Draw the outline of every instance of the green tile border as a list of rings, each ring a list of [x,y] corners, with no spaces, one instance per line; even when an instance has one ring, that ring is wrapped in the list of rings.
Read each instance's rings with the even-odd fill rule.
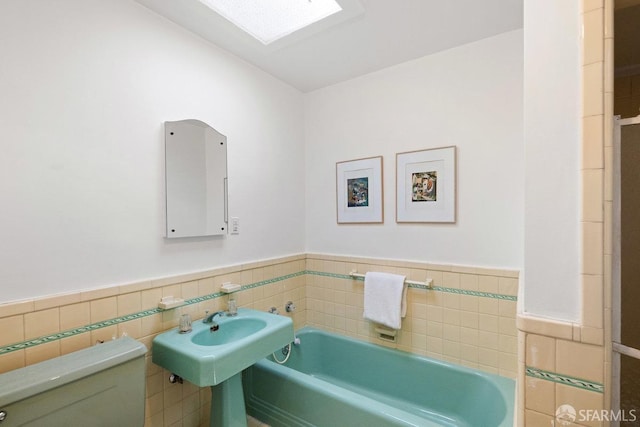
[[[517,297],[509,295],[477,291],[454,288],[435,286],[429,287],[425,285],[409,284],[408,287],[411,288],[436,291],[441,292],[472,296],[502,300],[511,301],[517,301]],[[317,271],[311,271],[307,270],[306,274],[328,277],[351,280],[364,281],[364,278],[360,277],[354,277],[345,274],[329,273]]]
[[[99,329],[115,325],[129,321],[150,316],[164,311],[157,308],[147,310],[99,322],[60,332],[5,346],[0,347],[0,355],[8,354],[12,352],[29,348]],[[363,281],[363,278],[354,278],[349,275],[306,270],[241,286],[241,290],[247,290],[305,275],[311,275],[335,278],[349,280],[356,280]],[[516,301],[516,297],[507,295],[475,291],[435,286],[431,288],[423,285],[409,284],[410,288],[429,290],[456,294],[490,298],[501,300]],[[185,305],[191,305],[221,297],[226,294],[222,292],[217,292],[212,294],[185,300]]]
[[[22,342],[12,344],[8,346],[0,347],[0,355],[6,354],[15,351],[24,349],[51,342],[99,329],[119,324],[128,321],[149,316],[161,312],[162,310],[156,308],[152,309],[95,323],[53,334]]]
[[[59,340],[84,333],[133,320],[153,315],[165,311],[158,308],[151,309],[128,315],[90,324],[76,328],[44,336],[29,340],[12,344],[7,346],[0,347],[0,355],[2,355]],[[241,286],[241,290],[246,290],[270,284],[305,275],[305,271],[298,272]],[[215,299],[227,295],[222,292],[217,292],[212,294],[185,300],[184,306],[195,304],[209,300]]]
[[[540,369],[526,366],[526,376],[549,381],[597,393],[604,393],[604,385],[600,383],[565,375],[547,371]]]

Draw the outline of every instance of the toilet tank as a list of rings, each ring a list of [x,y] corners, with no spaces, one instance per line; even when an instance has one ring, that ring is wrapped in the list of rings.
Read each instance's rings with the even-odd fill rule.
[[[95,427],[135,427],[144,425],[145,391],[145,360],[146,346],[129,337],[121,338],[0,375],[0,427],[27,426],[67,427],[80,426]]]

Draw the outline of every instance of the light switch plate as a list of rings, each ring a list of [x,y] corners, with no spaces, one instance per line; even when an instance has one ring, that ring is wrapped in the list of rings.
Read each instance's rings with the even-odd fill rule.
[[[239,234],[239,218],[237,217],[231,217],[231,221],[230,234]]]

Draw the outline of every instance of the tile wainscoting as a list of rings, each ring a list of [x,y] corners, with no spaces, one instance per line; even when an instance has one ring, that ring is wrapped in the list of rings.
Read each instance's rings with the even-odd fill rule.
[[[32,364],[91,346],[98,342],[112,339],[126,334],[139,340],[150,350],[153,338],[158,334],[177,326],[180,314],[189,313],[194,320],[203,318],[206,310],[211,312],[227,308],[227,296],[219,291],[224,282],[242,283],[242,290],[234,294],[239,306],[264,310],[274,306],[285,316],[284,304],[289,300],[296,301],[297,310],[292,316],[296,328],[306,325],[305,254],[216,269],[209,271],[45,298],[0,305],[0,373]],[[209,426],[210,389],[198,387],[188,383],[172,384],[168,382],[168,372],[151,362],[151,351],[146,355],[146,426],[181,426],[188,427]],[[165,311],[158,310],[157,306],[161,298],[170,295],[185,299],[185,306]]]
[[[600,411],[606,409],[606,397],[605,348],[601,345],[581,342],[581,325],[535,318],[519,314],[517,321],[522,347],[519,359],[519,413],[520,426],[552,425],[559,407],[563,405],[571,405],[579,416],[571,426],[604,426],[609,424],[598,420],[578,419],[586,411]]]
[[[517,373],[517,334],[515,324],[518,272],[446,265],[437,265],[389,260],[344,257],[310,254],[307,257],[307,324],[383,345],[515,378]],[[353,279],[349,273],[354,270],[362,274],[368,271],[379,271],[405,275],[408,279],[422,282],[429,278],[434,281],[431,289],[417,285],[410,285],[407,297],[407,314],[403,321],[395,343],[382,340],[374,330],[375,324],[362,318],[364,288],[362,279]]]

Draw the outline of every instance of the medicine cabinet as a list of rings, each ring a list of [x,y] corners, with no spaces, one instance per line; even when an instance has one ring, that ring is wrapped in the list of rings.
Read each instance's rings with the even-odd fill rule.
[[[165,155],[166,199],[166,238],[222,235],[227,234],[227,161],[226,154],[227,138],[204,122],[197,120],[165,121]]]

